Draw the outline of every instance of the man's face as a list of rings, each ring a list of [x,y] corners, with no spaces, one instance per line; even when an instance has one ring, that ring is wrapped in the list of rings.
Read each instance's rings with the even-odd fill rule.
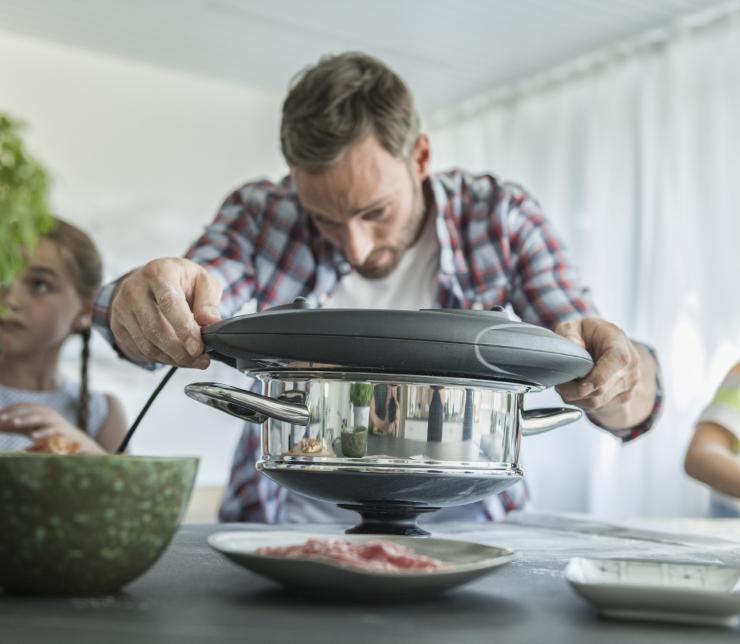
[[[428,140],[422,134],[419,138],[409,160],[394,157],[384,149],[375,136],[369,135],[354,143],[340,161],[317,174],[311,174],[299,168],[292,168],[292,175],[300,201],[326,239],[343,253],[355,270],[366,278],[380,278],[390,274],[399,262],[403,253],[414,240],[423,218],[424,206],[421,185],[426,176],[429,155]]]

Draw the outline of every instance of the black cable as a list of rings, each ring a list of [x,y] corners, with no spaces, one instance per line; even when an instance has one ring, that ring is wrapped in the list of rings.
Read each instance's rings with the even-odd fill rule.
[[[120,454],[125,451],[133,435],[144,416],[155,399],[160,392],[172,376],[177,371],[177,367],[171,367],[158,385],[152,393],[130,428],[127,432],[122,442],[116,451],[116,454]]]

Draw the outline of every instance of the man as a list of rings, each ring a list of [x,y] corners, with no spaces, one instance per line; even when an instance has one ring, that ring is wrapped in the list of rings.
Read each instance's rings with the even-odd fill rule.
[[[660,408],[656,361],[646,348],[630,341],[619,328],[597,317],[596,310],[563,249],[534,201],[523,189],[459,171],[429,175],[430,143],[421,128],[411,95],[404,83],[379,61],[361,54],[350,53],[325,58],[298,77],[283,104],[281,146],[291,174],[277,184],[266,181],[245,184],[229,196],[213,222],[184,258],[155,260],[99,293],[96,310],[97,324],[129,359],[142,363],[152,361],[202,369],[208,366],[199,329],[233,313],[252,298],[260,310],[304,296],[314,306],[416,309],[435,307],[488,309],[496,305],[510,305],[523,320],[546,326],[586,347],[597,364],[587,377],[558,388],[563,399],[585,409],[593,422],[626,441],[649,429]],[[254,467],[259,447],[258,432],[248,427],[237,449],[230,485],[220,516],[226,520],[318,520],[333,515],[329,507],[286,492],[258,475]],[[510,495],[464,508],[457,516],[484,520],[518,504]]]

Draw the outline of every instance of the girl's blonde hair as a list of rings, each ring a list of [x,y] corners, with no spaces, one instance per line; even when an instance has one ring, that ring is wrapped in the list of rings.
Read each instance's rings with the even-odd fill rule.
[[[91,305],[94,296],[102,282],[102,261],[99,251],[92,240],[84,231],[61,219],[56,219],[54,228],[43,237],[55,243],[70,275],[75,289],[86,307]],[[91,331],[89,327],[80,332],[82,339],[80,390],[77,409],[77,426],[84,431],[88,431],[89,417],[89,404],[88,369],[90,353],[89,347]]]

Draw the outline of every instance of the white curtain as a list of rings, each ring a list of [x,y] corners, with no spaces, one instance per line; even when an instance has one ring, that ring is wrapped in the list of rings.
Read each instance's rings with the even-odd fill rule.
[[[522,449],[536,509],[588,511],[604,517],[706,514],[707,490],[685,477],[681,462],[698,413],[726,371],[740,356],[740,15],[730,12],[704,26],[681,25],[659,42],[614,50],[610,59],[582,60],[568,72],[493,101],[465,116],[463,111],[432,115],[430,132],[436,169],[457,166],[473,171],[486,171],[524,185],[540,200],[560,235],[566,240],[604,317],[621,325],[632,337],[645,340],[657,349],[662,365],[666,398],[663,418],[650,434],[623,448],[609,437],[582,426],[529,440]]]

